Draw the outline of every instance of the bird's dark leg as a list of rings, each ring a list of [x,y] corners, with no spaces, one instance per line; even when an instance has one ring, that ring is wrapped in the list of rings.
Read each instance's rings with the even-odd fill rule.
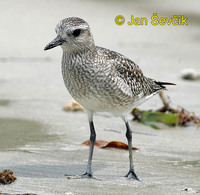
[[[135,179],[139,181],[140,181],[135,172],[134,171],[133,161],[132,152],[132,132],[129,125],[127,121],[125,121],[126,127],[126,136],[128,141],[129,157],[130,165],[130,169],[127,175],[124,176],[127,177],[129,179]]]
[[[93,121],[89,121],[90,129],[90,147],[88,161],[86,172],[86,173],[82,175],[82,178],[92,178],[93,176],[91,169],[92,163],[92,159],[94,146],[96,138],[96,134],[94,126]]]
[[[86,170],[86,173],[81,175],[66,175],[68,179],[72,179],[89,178],[93,178],[93,175],[91,170],[92,162],[93,151],[96,138],[96,134],[93,122],[93,113],[88,111],[87,111],[89,123],[90,129],[90,148],[89,153],[88,162]]]

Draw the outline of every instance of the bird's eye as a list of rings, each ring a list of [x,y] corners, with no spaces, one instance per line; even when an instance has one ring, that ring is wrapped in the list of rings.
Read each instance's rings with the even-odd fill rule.
[[[81,29],[78,29],[74,30],[72,34],[74,37],[78,37],[80,35],[81,31]]]

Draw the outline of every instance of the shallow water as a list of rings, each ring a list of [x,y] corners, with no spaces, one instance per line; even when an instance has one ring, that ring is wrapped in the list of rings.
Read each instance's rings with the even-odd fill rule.
[[[53,135],[48,135],[47,131],[45,134],[45,126],[40,123],[33,121],[24,119],[12,118],[0,118],[0,145],[1,151],[4,150],[8,150],[10,149],[15,150],[20,148],[20,146],[30,145],[35,142],[47,142],[57,138]]]
[[[10,104],[10,101],[5,99],[1,100],[0,101],[0,106],[6,106]]]

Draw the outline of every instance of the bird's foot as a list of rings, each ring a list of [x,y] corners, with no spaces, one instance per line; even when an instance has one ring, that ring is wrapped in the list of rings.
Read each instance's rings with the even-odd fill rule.
[[[135,179],[139,181],[140,181],[140,180],[136,174],[133,169],[129,170],[128,174],[124,176],[128,178],[126,179]]]
[[[85,174],[79,175],[69,175],[65,174],[66,178],[69,179],[80,179],[87,178],[92,179],[96,179],[95,176],[94,178],[92,173],[88,173],[86,172]]]
[[[93,178],[93,174],[91,173],[87,173],[86,171],[86,173],[81,175],[81,178]]]

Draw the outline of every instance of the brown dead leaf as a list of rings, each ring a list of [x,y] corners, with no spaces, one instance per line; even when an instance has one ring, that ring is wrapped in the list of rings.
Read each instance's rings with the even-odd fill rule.
[[[96,140],[95,142],[95,146],[99,148],[105,147],[108,143],[107,141],[100,140]],[[90,140],[88,140],[82,143],[83,144],[87,146],[90,146]]]
[[[124,143],[116,141],[111,141],[113,142],[110,142],[105,146],[103,148],[111,147],[116,148],[124,149],[128,150],[128,145]],[[135,147],[132,147],[132,150],[139,150]]]
[[[13,172],[10,170],[5,170],[1,172],[0,175],[0,186],[2,184],[6,185],[4,184],[9,184],[14,182],[17,178],[13,176]]]
[[[96,140],[95,142],[95,146],[99,148],[106,148],[110,147],[115,148],[128,150],[128,145],[124,143],[116,141],[109,142],[102,140]],[[87,146],[90,146],[90,140],[88,140],[82,143],[83,144]],[[139,150],[135,147],[132,147],[132,150]]]

